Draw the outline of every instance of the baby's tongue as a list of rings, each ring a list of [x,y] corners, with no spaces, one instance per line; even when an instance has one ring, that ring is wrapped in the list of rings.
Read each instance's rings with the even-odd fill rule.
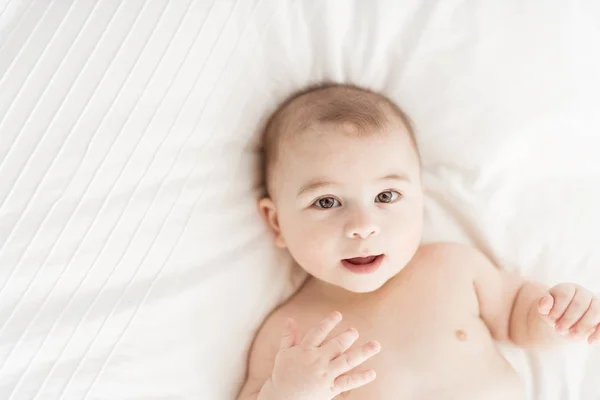
[[[367,257],[358,257],[347,259],[345,260],[353,264],[360,265],[364,264],[368,264],[374,261],[376,257],[377,256],[371,256]]]

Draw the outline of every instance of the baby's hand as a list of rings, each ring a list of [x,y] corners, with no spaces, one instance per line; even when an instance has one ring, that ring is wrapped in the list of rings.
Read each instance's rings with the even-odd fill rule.
[[[328,336],[343,318],[339,312],[334,312],[306,333],[303,339],[299,341],[296,322],[290,318],[286,323],[286,330],[281,341],[280,349],[275,359],[274,369],[270,380],[265,384],[272,386],[266,390],[278,399],[329,400],[343,392],[366,385],[375,379],[375,370],[349,371],[360,365],[380,351],[380,346],[378,342],[372,341],[361,346],[350,349],[358,337],[358,332],[354,329],[349,329],[328,340]]]
[[[587,339],[589,344],[600,341],[600,300],[590,291],[578,285],[565,283],[556,286],[550,289],[548,294],[541,297],[537,304],[538,311],[549,324],[555,327],[556,331],[562,335],[567,335],[574,340],[580,340]]]

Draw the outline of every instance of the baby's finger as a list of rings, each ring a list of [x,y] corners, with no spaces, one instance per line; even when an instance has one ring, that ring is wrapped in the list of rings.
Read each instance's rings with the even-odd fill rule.
[[[333,394],[336,396],[341,393],[347,391],[357,388],[361,387],[371,382],[376,378],[376,374],[374,370],[370,369],[365,371],[354,371],[350,373],[340,376],[335,379],[333,388],[332,389]]]
[[[554,304],[554,299],[551,294],[547,294],[540,299],[538,303],[538,311],[541,315],[546,316],[548,315],[552,308]]]
[[[282,350],[293,347],[296,343],[297,333],[297,329],[298,327],[296,321],[291,317],[286,320],[283,336],[281,337],[280,348]]]
[[[554,299],[554,304],[548,315],[551,320],[555,321],[559,319],[563,315],[570,303],[574,295],[576,290],[575,286],[571,285],[558,285],[549,290]]]
[[[591,344],[593,344],[600,343],[600,325],[598,325],[595,330],[590,336],[588,339],[588,343]]]
[[[376,341],[371,341],[363,345],[350,350],[336,358],[331,363],[331,373],[336,376],[346,373],[375,355],[381,350],[381,345]]]
[[[570,329],[571,333],[582,338],[594,327],[600,322],[600,300],[593,298],[588,309],[580,320],[574,324],[572,328]]]
[[[558,319],[556,325],[556,330],[559,332],[567,332],[574,324],[580,320],[590,307],[592,298],[591,293],[587,293],[587,291],[583,289],[578,289],[569,305],[563,315],[563,316]]]
[[[340,355],[350,348],[355,342],[359,336],[357,329],[352,328],[342,332],[342,333],[326,342],[322,347],[330,361],[332,360]]]
[[[339,323],[342,319],[342,315],[339,311],[335,311],[325,318],[316,326],[315,326],[309,330],[303,339],[301,345],[318,347],[324,342],[327,337]]]

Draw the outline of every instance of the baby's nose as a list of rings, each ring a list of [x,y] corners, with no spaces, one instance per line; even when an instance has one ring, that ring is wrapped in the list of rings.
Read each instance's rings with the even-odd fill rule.
[[[353,231],[352,237],[355,238],[360,238],[364,239],[372,235],[376,235],[377,234],[377,230],[375,229],[364,229],[362,230],[358,230],[354,232]]]
[[[364,239],[370,236],[377,235],[380,229],[378,225],[372,222],[368,221],[364,221],[357,223],[349,224],[346,231],[346,237],[353,239]]]

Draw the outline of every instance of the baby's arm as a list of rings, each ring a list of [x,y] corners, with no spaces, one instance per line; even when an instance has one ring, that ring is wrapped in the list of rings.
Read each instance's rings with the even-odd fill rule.
[[[275,337],[278,334],[276,329],[278,325],[283,325],[284,319],[276,310],[265,322],[255,338],[250,351],[248,365],[247,378],[238,397],[238,400],[256,400],[264,384],[270,378],[273,367],[276,354],[278,350],[278,342]]]
[[[525,280],[517,273],[507,271],[494,265],[482,254],[478,252],[473,255],[474,284],[479,302],[480,315],[490,330],[494,339],[504,342],[509,341],[520,347],[545,347],[555,345],[563,341],[551,326],[544,321],[538,313],[534,311],[533,305],[548,292],[548,288],[539,283]]]
[[[600,329],[597,325],[600,321],[600,302],[586,289],[573,284],[561,284],[551,288],[537,282],[523,279],[519,274],[506,271],[493,265],[485,256],[475,249],[462,245],[463,256],[471,267],[475,289],[478,297],[480,315],[497,341],[509,341],[521,347],[548,347],[565,343],[565,338],[575,340],[586,339],[591,343],[600,340]],[[561,328],[565,328],[563,333]]]

